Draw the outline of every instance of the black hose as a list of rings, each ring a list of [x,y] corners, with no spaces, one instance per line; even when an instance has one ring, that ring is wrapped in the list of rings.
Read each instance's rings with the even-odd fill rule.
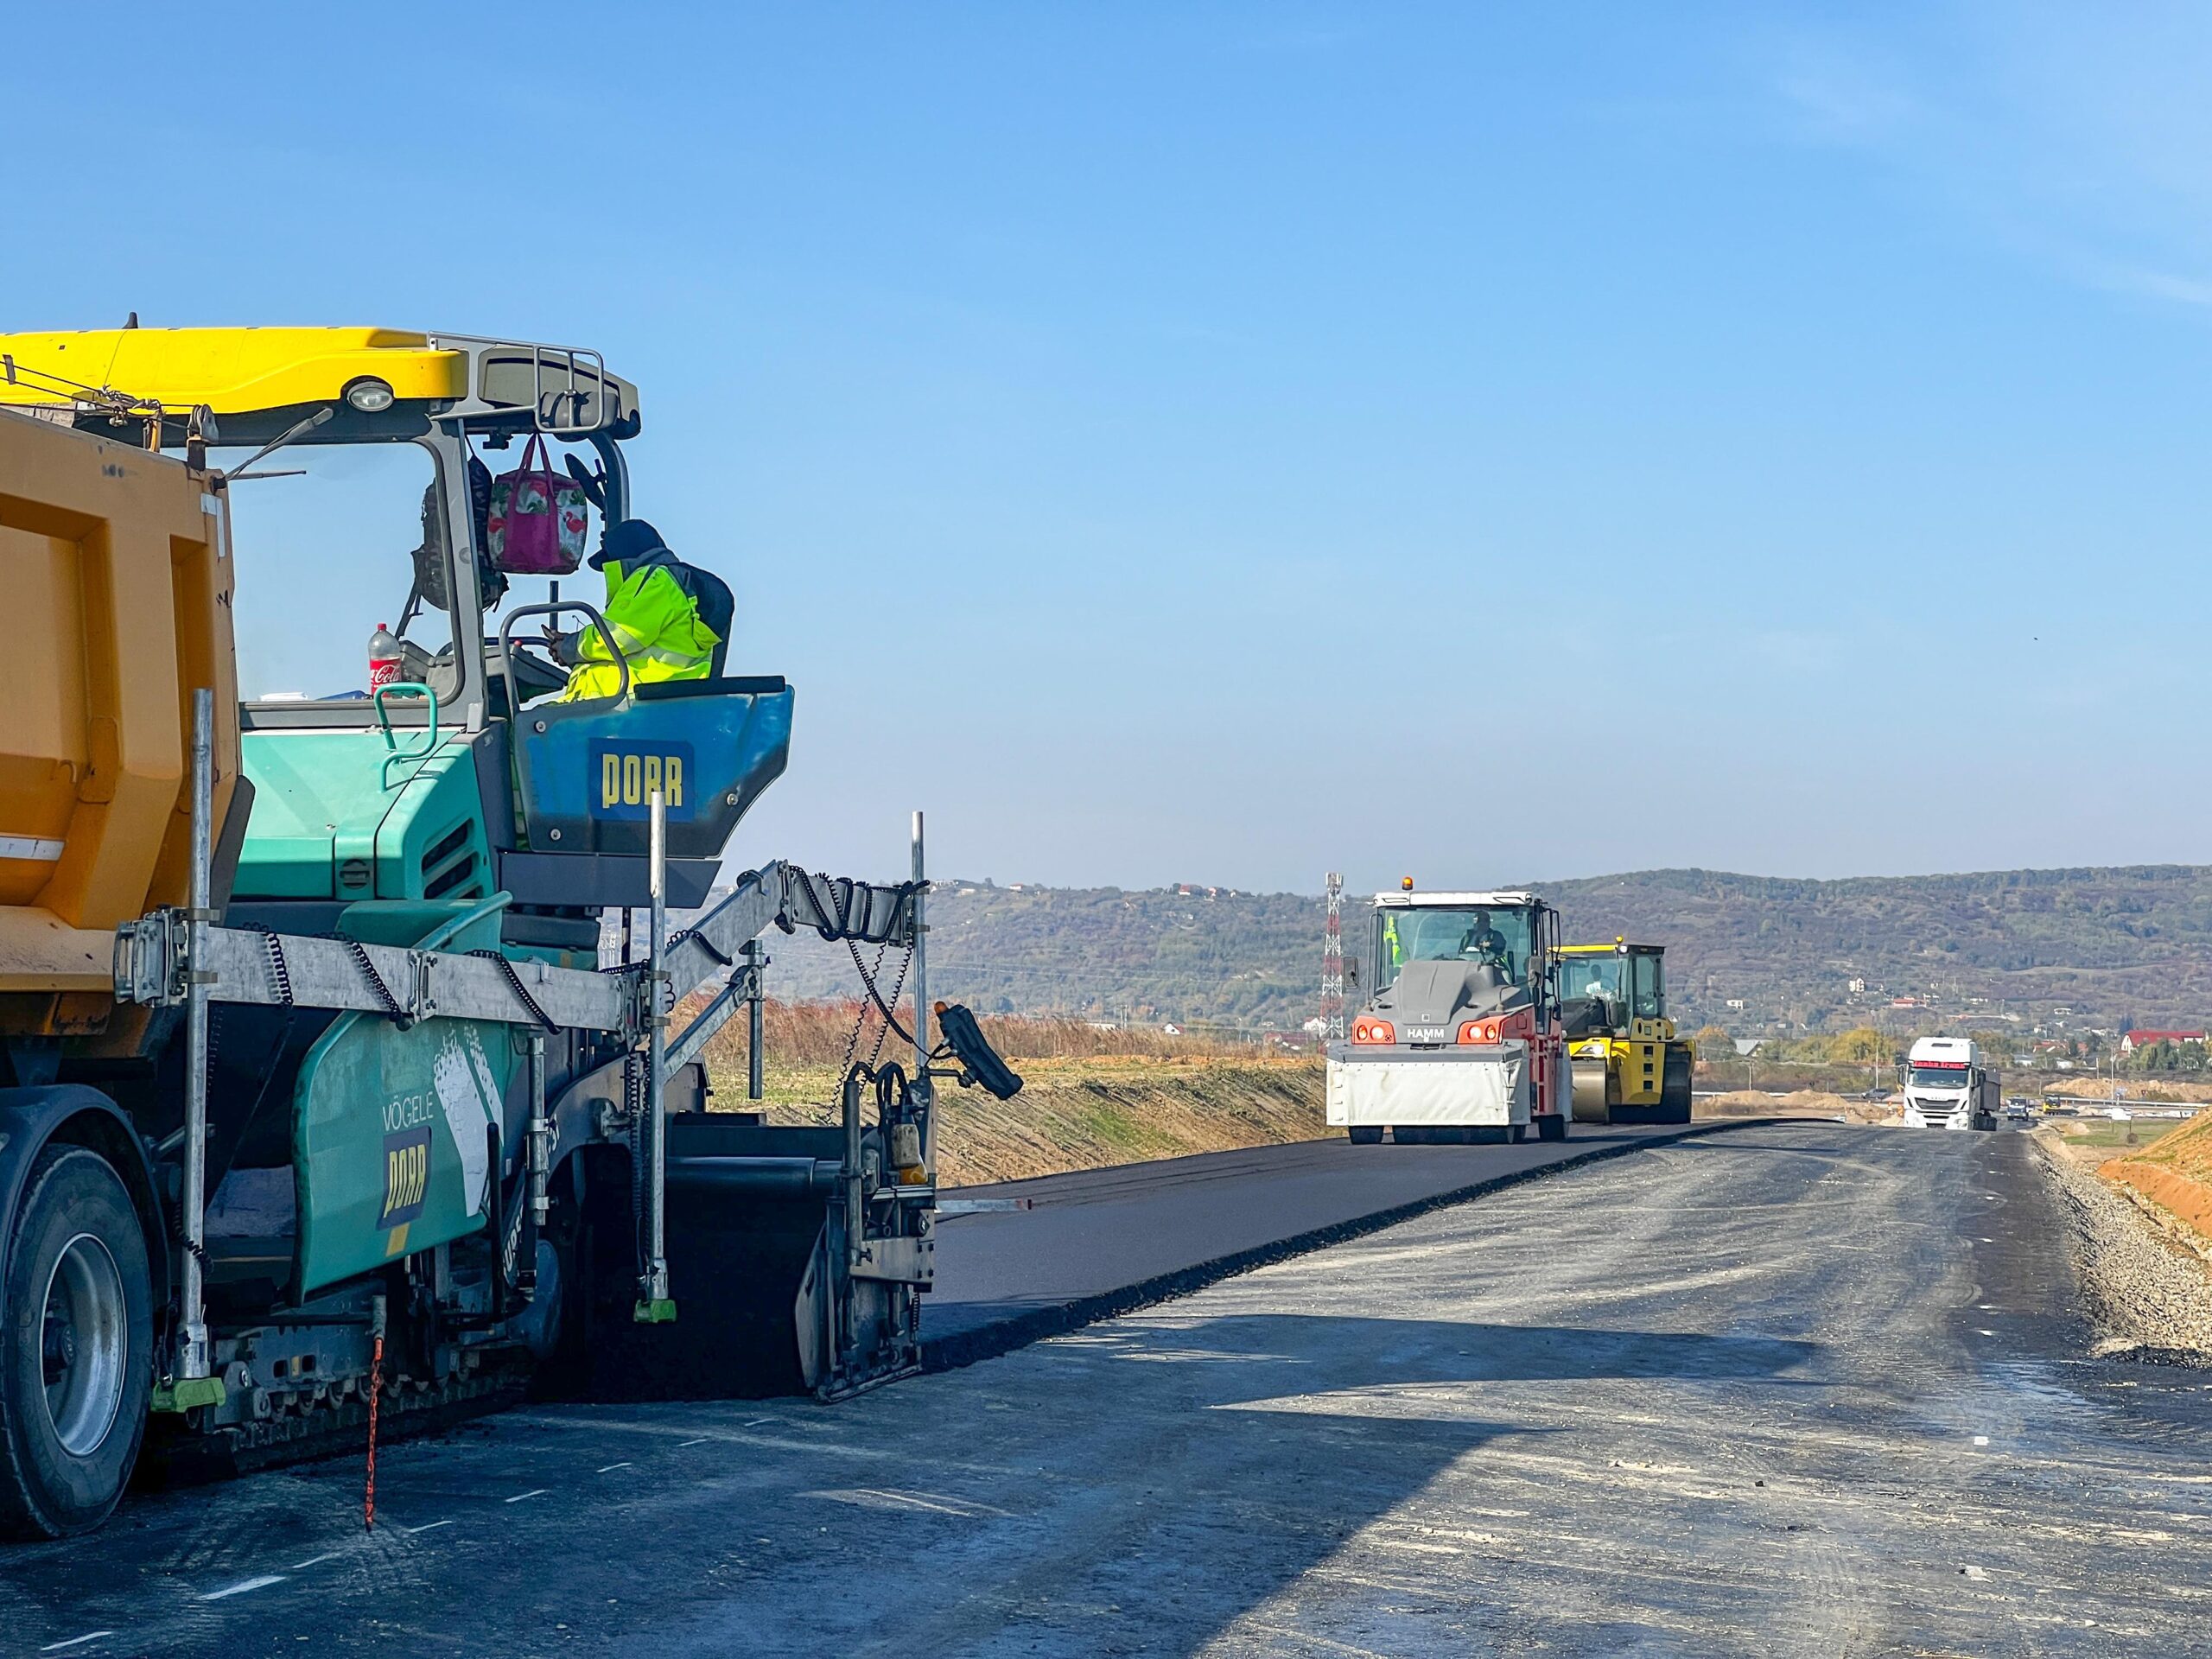
[[[499,967],[512,992],[524,1010],[546,1033],[556,1033],[562,1029],[545,1012],[524,985],[511,959],[496,949],[476,949],[467,952],[469,956],[492,961]]]

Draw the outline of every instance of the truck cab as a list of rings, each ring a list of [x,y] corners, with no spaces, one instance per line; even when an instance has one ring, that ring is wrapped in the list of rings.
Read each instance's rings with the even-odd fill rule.
[[[1953,1130],[1994,1130],[2002,1087],[1997,1077],[1986,1070],[1978,1045],[1971,1039],[1936,1037],[1916,1039],[1909,1053],[1904,1098],[1904,1122],[1906,1127]]]
[[[1377,1143],[1387,1128],[1400,1144],[1522,1139],[1532,1125],[1544,1140],[1565,1137],[1569,1100],[1557,982],[1558,913],[1528,892],[1416,892],[1408,884],[1376,897],[1365,954],[1351,976],[1363,993],[1347,1040],[1329,1047],[1327,1119],[1358,1144]]]

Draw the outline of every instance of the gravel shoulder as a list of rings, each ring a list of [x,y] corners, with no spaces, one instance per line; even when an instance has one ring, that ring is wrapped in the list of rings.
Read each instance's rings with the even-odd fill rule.
[[[2203,1261],[2147,1203],[2100,1179],[2093,1168],[2071,1154],[2050,1130],[2038,1128],[2031,1137],[2037,1163],[2054,1184],[2087,1310],[2098,1329],[2094,1351],[2098,1356],[2150,1362],[2212,1366],[2212,1276]]]

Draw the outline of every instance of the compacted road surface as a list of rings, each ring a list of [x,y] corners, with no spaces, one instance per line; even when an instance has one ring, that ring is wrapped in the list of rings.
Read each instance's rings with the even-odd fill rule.
[[[969,1363],[1217,1279],[1229,1271],[1300,1252],[1560,1165],[1626,1154],[1658,1141],[1726,1129],[1725,1126],[1574,1126],[1569,1140],[1446,1147],[1352,1146],[1344,1136],[1161,1160],[955,1190],[948,1198],[1033,1206],[946,1217],[939,1224],[936,1286],[925,1304],[923,1337],[931,1368]]]
[[[96,1541],[10,1551],[0,1570],[8,1650],[91,1654],[2182,1654],[2212,1649],[2212,1373],[2088,1359],[2062,1225],[2024,1136],[1925,1134],[1810,1123],[1740,1129],[1565,1170],[998,1357],[826,1408],[803,1402],[523,1411],[384,1455],[376,1534],[359,1531],[359,1467],[334,1463],[131,1502]]]

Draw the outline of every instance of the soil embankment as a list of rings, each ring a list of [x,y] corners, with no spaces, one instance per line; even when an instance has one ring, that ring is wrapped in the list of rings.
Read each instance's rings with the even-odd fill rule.
[[[2212,1359],[2212,1286],[2203,1262],[2188,1248],[2196,1235],[2158,1205],[2144,1201],[2130,1183],[2100,1178],[2056,1125],[2044,1124],[2035,1129],[2031,1141],[2056,1186],[2088,1310],[2103,1333],[2097,1347],[2101,1355],[2200,1364]]]
[[[1014,1060],[1026,1086],[1013,1100],[1001,1103],[979,1090],[942,1085],[938,1124],[938,1167],[944,1185],[965,1185],[1196,1154],[1325,1137],[1323,1067],[1317,1059],[1296,1058],[1101,1057]],[[839,1073],[833,1066],[779,1074],[767,1106],[773,1122],[833,1122]],[[714,1078],[719,1107],[745,1107],[744,1075],[716,1069]]]
[[[988,1038],[1026,1082],[1014,1100],[1000,1103],[981,1090],[939,1084],[937,1172],[945,1185],[962,1185],[1325,1137],[1324,1065],[1319,1057],[1166,1029],[1065,1019],[984,1016]],[[776,1123],[835,1123],[841,1084],[850,1058],[911,1064],[911,1051],[859,1001],[779,1001],[764,1004],[762,1108]],[[703,1052],[718,1109],[747,1109],[746,1021],[740,1018],[709,1040]],[[911,1001],[900,1003],[902,1022],[912,1019]]]
[[[1897,1109],[1885,1103],[1851,1099],[1826,1090],[1800,1090],[1779,1096],[1756,1090],[1740,1090],[1695,1099],[1693,1107],[1694,1120],[1761,1117],[1805,1116],[1867,1123],[1893,1121],[1898,1115]]]
[[[2140,1148],[2131,1148],[2100,1166],[2099,1173],[2107,1179],[2129,1188],[2184,1229],[2201,1252],[2212,1248],[2212,1112],[2203,1112]]]

